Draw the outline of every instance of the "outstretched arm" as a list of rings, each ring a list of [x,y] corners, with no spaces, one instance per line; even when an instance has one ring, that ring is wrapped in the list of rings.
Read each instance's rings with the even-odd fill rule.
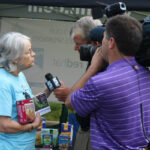
[[[73,107],[71,103],[71,94],[75,91],[84,87],[84,86],[88,80],[90,78],[96,74],[102,67],[103,69],[103,67],[105,63],[102,56],[101,52],[101,48],[98,48],[95,53],[92,59],[91,64],[85,73],[73,87],[72,87],[70,92],[66,100],[65,99],[65,104],[69,109],[73,109]]]

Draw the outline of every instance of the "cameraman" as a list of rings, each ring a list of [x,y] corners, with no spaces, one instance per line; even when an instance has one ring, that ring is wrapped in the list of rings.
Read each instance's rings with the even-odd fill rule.
[[[90,38],[91,44],[84,44],[80,46],[80,60],[84,61],[88,61],[88,64],[87,69],[90,66],[91,60],[97,48],[101,46],[102,45],[102,41],[105,28],[106,27],[100,26],[98,26],[94,28],[90,31]],[[100,69],[99,73],[100,72],[101,72],[105,70],[107,68],[108,64],[106,63],[104,67],[105,68]]]
[[[74,50],[78,51],[80,56],[80,46],[83,44],[89,44],[91,43],[89,34],[90,34],[91,29],[96,28],[94,27],[102,25],[101,21],[97,19],[94,20],[91,16],[85,16],[76,21],[76,22],[73,26],[70,31],[70,35],[73,40],[75,44],[74,46]],[[80,125],[80,127],[77,134],[74,147],[74,150],[91,150],[90,135],[89,131],[90,123],[90,118],[88,115],[85,119],[85,117],[80,117],[80,116],[76,114],[77,119]],[[71,88],[67,86],[63,85],[61,87],[54,90],[54,93],[57,99],[61,101],[64,101],[70,92],[71,90]]]
[[[65,102],[66,106],[71,109],[75,109],[77,113],[84,117],[90,115],[90,130],[92,150],[141,150],[147,146],[149,141],[150,134],[150,130],[149,126],[150,118],[150,72],[144,67],[137,63],[134,57],[140,46],[142,39],[142,27],[140,23],[134,18],[126,15],[117,15],[107,20],[106,27],[102,43],[102,47],[98,49],[92,59],[91,65],[86,72],[72,88],[72,90],[70,94],[67,98]],[[103,60],[107,61],[109,64],[106,71],[99,73],[96,72],[103,66]]]

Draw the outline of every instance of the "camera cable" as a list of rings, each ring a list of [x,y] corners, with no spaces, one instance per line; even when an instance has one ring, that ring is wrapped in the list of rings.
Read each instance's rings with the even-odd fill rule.
[[[150,138],[146,135],[146,131],[144,125],[144,113],[142,112],[144,112],[142,100],[140,84],[139,73],[138,74],[139,70],[139,67],[136,65],[131,63],[127,58],[120,54],[126,62],[128,62],[136,72],[137,76],[137,80],[138,84],[137,82],[139,91],[140,104],[140,108],[141,118],[142,128],[144,136],[148,141],[150,144]]]

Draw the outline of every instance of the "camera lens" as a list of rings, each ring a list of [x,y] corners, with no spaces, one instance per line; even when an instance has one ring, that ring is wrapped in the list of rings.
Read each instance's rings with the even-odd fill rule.
[[[84,44],[80,46],[80,60],[85,61],[90,61],[92,58],[95,52],[98,47],[99,46],[94,46],[89,44],[87,45],[85,44],[84,46]]]

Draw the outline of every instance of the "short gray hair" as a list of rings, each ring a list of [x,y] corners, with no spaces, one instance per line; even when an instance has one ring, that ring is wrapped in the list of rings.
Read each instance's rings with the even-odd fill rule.
[[[96,27],[97,26],[101,26],[102,24],[102,22],[98,19],[93,19],[92,16],[85,16],[83,17],[76,21],[76,22],[73,26],[70,31],[70,35],[72,39],[73,39],[75,35],[80,34],[84,40],[85,40],[89,43],[90,42],[90,38],[89,36],[90,30]]]
[[[29,41],[30,41],[30,37],[27,36],[17,32],[9,32],[5,34],[0,38],[0,63],[7,71],[12,72],[16,69],[16,66],[11,62],[14,60],[21,57],[23,53],[26,48],[28,40]]]

